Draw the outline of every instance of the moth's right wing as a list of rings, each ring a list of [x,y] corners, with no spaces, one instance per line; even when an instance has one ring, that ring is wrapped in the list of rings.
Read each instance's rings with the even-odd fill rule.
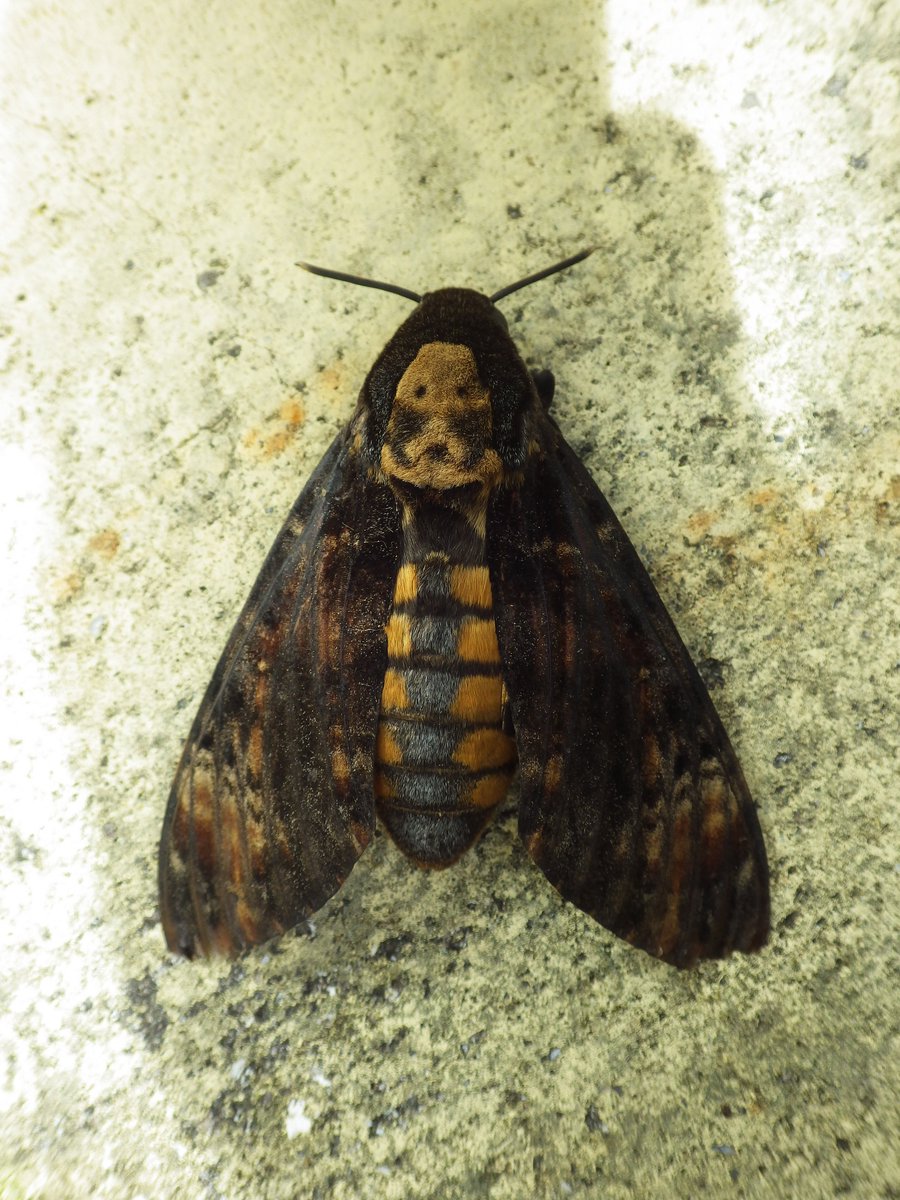
[[[596,484],[549,417],[541,416],[535,431],[537,446],[524,471],[522,486],[498,490],[488,518],[488,556],[495,599],[497,631],[520,761],[519,829],[529,852],[559,892],[619,936],[674,965],[684,968],[698,959],[757,949],[766,941],[769,927],[768,867],[755,808],[736,757],[707,692],[640,559]]]
[[[401,547],[400,516],[390,490],[372,479],[360,451],[357,426],[352,422],[334,441],[300,495],[267,558],[216,669],[191,730],[174,781],[164,821],[159,854],[160,909],[169,949],[185,955],[234,954],[285,930],[318,909],[339,888],[374,831],[373,759],[381,690],[386,664],[385,622],[389,612]]]

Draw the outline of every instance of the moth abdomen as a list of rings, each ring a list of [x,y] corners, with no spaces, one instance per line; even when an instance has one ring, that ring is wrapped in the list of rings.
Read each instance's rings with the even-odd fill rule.
[[[445,552],[431,548],[417,561],[405,561],[398,572],[392,612],[386,625],[388,660],[383,689],[376,747],[375,790],[380,817],[400,849],[420,865],[445,867],[457,859],[478,837],[507,791],[516,763],[515,742],[504,729],[505,702],[488,569],[482,564],[453,562]],[[406,547],[421,546],[424,530],[434,523],[433,512],[424,521],[414,512],[406,513]]]

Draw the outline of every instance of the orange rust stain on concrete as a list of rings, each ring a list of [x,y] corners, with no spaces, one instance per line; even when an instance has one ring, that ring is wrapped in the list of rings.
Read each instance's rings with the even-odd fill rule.
[[[344,404],[346,397],[346,372],[342,363],[336,363],[320,371],[315,381],[315,385],[317,390],[327,394],[328,399],[336,403]]]
[[[115,557],[121,544],[121,538],[117,530],[106,528],[93,535],[88,543],[88,548],[91,552],[108,561]]]
[[[280,404],[278,409],[267,418],[264,427],[250,427],[242,438],[243,445],[263,460],[269,460],[283,453],[294,438],[305,420],[305,412],[302,402],[294,394]]]
[[[301,402],[297,399],[293,397],[282,403],[279,410],[279,417],[283,422],[290,427],[295,428],[299,427],[305,421],[305,411]]]
[[[900,521],[900,511],[897,506],[900,502],[900,475],[893,475],[887,486],[875,500],[875,518],[877,523],[892,525]]]
[[[689,517],[686,523],[686,536],[689,542],[695,543],[700,541],[708,532],[720,515],[712,510],[698,510]]]
[[[85,582],[84,575],[79,571],[73,570],[63,574],[59,574],[52,579],[50,586],[52,603],[58,607],[71,601],[83,590]]]
[[[750,494],[749,499],[751,505],[755,507],[768,507],[782,498],[780,494],[775,488],[768,487],[759,490]]]

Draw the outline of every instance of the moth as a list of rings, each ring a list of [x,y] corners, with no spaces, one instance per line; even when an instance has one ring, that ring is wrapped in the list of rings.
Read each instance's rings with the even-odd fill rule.
[[[454,287],[425,294],[302,264],[315,273],[396,292],[417,305],[377,357],[363,384],[355,412],[308,480],[271,549],[205,693],[178,766],[163,825],[159,862],[160,909],[168,947],[184,955],[235,954],[289,929],[321,907],[340,887],[375,832],[376,815],[402,852],[421,867],[440,868],[454,863],[482,834],[519,771],[518,830],[531,857],[562,896],[626,941],[678,967],[763,946],[769,930],[768,868],[756,812],[736,757],[710,698],[642,563],[607,502],[550,415],[554,376],[527,369],[496,303],[508,294],[586,258],[589,249],[489,296]]]

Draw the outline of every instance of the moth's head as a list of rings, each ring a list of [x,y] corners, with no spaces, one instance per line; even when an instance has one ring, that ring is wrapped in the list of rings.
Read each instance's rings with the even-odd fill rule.
[[[508,332],[507,322],[495,302],[517,289],[584,259],[589,249],[489,296],[468,289],[446,288],[420,296],[405,289],[301,264],[316,273],[395,292],[416,301],[416,308],[388,342],[364,381],[359,401],[367,416],[365,440],[368,457],[396,484],[438,491],[476,484],[491,487],[502,481],[505,472],[521,467],[525,460],[529,411],[541,408],[536,386]]]

